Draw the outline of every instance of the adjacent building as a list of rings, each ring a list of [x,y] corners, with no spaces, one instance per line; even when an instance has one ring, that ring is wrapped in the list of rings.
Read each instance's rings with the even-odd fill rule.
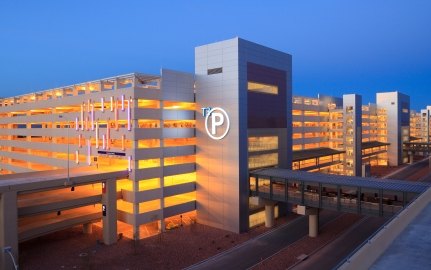
[[[403,152],[403,142],[408,142],[410,139],[410,97],[399,92],[386,92],[384,93],[377,93],[376,98],[376,103],[378,108],[382,108],[386,110],[387,118],[387,141],[390,145],[388,147],[388,162],[390,166],[397,166],[402,164],[408,162],[408,154]]]

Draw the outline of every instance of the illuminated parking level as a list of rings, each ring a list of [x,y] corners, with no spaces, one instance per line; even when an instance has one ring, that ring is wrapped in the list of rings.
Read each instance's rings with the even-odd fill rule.
[[[136,73],[112,77],[0,100],[0,166],[2,174],[20,173],[82,167],[90,167],[102,172],[109,170],[128,171],[128,177],[117,182],[117,190],[120,194],[118,202],[118,220],[133,226],[134,238],[139,239],[139,226],[151,222],[158,221],[160,229],[164,228],[164,218],[195,210],[195,131],[193,75],[169,70],[162,70],[160,75],[148,75]]]

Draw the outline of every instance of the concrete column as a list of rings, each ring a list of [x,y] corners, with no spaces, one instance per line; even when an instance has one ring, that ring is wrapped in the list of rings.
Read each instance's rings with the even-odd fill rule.
[[[413,164],[413,161],[414,157],[413,153],[410,153],[409,158],[409,164]]]
[[[136,220],[136,218],[139,214],[139,203],[135,202],[133,204],[133,210],[134,216],[133,214],[135,221],[133,227],[133,238],[136,242],[137,241],[140,239],[140,227]],[[139,193],[139,181],[133,181],[133,189],[135,194],[137,194],[138,191]],[[138,164],[137,160],[135,163],[134,161],[135,167],[133,168],[137,168]]]
[[[318,233],[318,214],[310,214],[309,217],[309,237],[313,237],[311,238],[317,237]]]
[[[106,245],[109,245],[117,242],[117,203],[116,184],[116,180],[107,180],[106,183],[106,189],[104,194],[102,194],[102,204],[106,207],[105,211],[106,215],[102,217],[103,229],[103,240]]]
[[[5,247],[10,247],[14,258],[16,263],[18,263],[18,225],[17,202],[17,193],[13,191],[9,192],[0,194],[0,269],[14,269],[13,261],[9,254],[3,252]]]
[[[139,191],[139,180],[136,176],[136,172],[139,167],[139,162],[136,158],[132,158],[132,170],[129,174],[129,180],[132,181],[132,186],[134,194],[137,194]],[[133,204],[133,224],[134,224],[132,228],[133,230],[133,239],[137,242],[140,238],[140,228],[138,223],[136,219],[138,217],[139,213],[139,203],[135,202]],[[132,140],[132,150],[133,148],[132,155],[134,157],[136,157],[136,151],[139,147],[138,142],[137,140]],[[134,123],[137,123],[137,119],[133,119]],[[138,107],[136,104],[136,108]],[[137,99],[136,102],[137,104]]]
[[[158,221],[158,226],[159,232],[165,232],[166,230],[166,228],[164,219],[162,219]]]
[[[275,206],[274,208],[274,203],[266,202],[265,205],[265,227],[270,228],[274,226],[275,215],[274,212]]]
[[[83,224],[83,233],[86,234],[92,234],[92,223],[85,223],[87,224]]]
[[[161,215],[160,224],[161,232],[164,232],[166,227],[165,224],[165,218],[164,214],[165,202],[164,197],[165,199],[164,192],[164,185],[165,187],[164,180],[164,154],[164,150],[163,152],[164,146],[164,140],[160,140],[160,147],[162,150],[162,155],[160,161],[160,166],[162,169],[160,178],[161,196],[160,203]],[[163,116],[160,122],[160,126],[163,127],[165,118],[164,120]],[[160,100],[160,108],[164,108],[164,102]]]

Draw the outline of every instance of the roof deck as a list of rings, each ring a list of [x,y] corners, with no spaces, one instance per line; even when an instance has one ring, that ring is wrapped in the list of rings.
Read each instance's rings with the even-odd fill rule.
[[[157,75],[151,75],[140,73],[132,73],[85,82],[83,82],[71,85],[58,87],[54,88],[6,98],[0,98],[0,107],[12,106],[16,104],[20,104],[34,102],[42,100],[56,99],[61,98],[80,95],[88,93],[105,91],[129,87],[146,88],[160,88],[160,82],[161,76]]]

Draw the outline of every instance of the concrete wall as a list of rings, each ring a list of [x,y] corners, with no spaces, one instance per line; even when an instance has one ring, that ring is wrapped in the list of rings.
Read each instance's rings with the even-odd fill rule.
[[[354,270],[363,269],[369,269],[393,242],[404,230],[421,212],[431,201],[431,189],[429,189],[418,197],[412,204],[408,206],[387,225],[383,228],[360,249],[342,265],[339,269],[346,270],[350,269]]]

